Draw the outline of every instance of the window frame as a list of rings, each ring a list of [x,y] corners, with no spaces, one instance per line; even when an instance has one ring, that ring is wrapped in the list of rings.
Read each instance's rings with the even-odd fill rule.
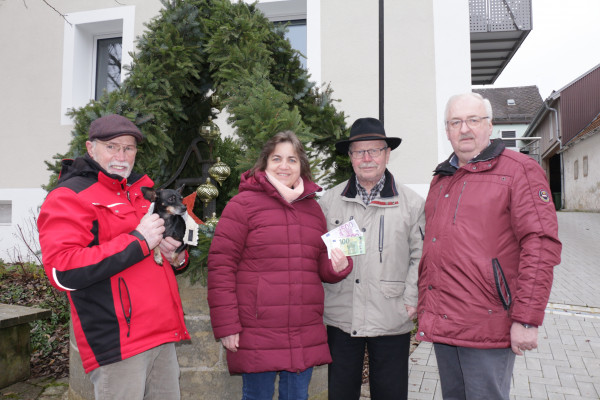
[[[61,112],[61,125],[72,125],[73,121],[65,114],[69,109],[85,106],[95,95],[95,53],[97,46],[96,38],[103,36],[122,37],[122,45],[121,66],[131,65],[132,61],[131,53],[135,51],[134,41],[135,5],[71,13],[67,14],[64,27]],[[128,70],[121,68],[121,83],[125,80],[128,74]]]

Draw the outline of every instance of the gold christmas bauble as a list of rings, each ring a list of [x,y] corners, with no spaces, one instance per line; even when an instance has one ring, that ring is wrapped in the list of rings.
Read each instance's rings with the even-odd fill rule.
[[[205,225],[214,229],[216,226],[219,220],[216,216],[216,214],[217,213],[213,212],[211,217],[208,218],[204,221]]]
[[[205,183],[199,186],[196,190],[198,196],[204,203],[205,208],[210,201],[218,197],[219,193],[218,188],[210,182],[210,178],[207,178]]]
[[[220,161],[220,157],[216,157],[216,163],[212,165],[208,171],[209,175],[221,185],[223,181],[227,179],[231,172],[230,167],[225,163]]]

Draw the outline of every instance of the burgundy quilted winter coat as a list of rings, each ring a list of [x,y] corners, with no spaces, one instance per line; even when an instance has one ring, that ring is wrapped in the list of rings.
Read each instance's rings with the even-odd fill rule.
[[[555,208],[550,198],[548,183],[543,170],[531,157],[504,148],[502,140],[496,139],[482,153],[463,167],[456,169],[447,160],[437,167],[425,205],[426,225],[423,252],[419,270],[418,339],[451,345],[484,349],[511,347],[510,329],[513,321],[541,326],[552,285],[554,266],[559,264],[562,246],[558,238],[558,228]]]
[[[326,231],[326,224],[322,211],[313,196],[322,189],[313,182],[304,180],[304,193],[295,201],[288,203],[267,180],[264,172],[259,171],[253,176],[243,173],[238,195],[233,197],[225,208],[216,229],[208,259],[208,299],[213,330],[216,339],[240,333],[240,345],[237,352],[226,351],[230,373],[248,373],[284,370],[294,372],[331,362],[325,327],[323,323],[324,295],[322,281],[334,283],[341,280],[351,272],[352,264],[340,273],[334,272],[321,237]]]

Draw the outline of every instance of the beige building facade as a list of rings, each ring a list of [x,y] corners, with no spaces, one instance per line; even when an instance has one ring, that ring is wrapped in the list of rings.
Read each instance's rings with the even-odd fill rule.
[[[600,145],[600,127],[596,131],[566,149],[562,154],[564,166],[565,186],[565,201],[564,208],[570,210],[587,211],[600,212],[600,157],[597,156]]]
[[[340,100],[335,106],[346,114],[348,127],[357,117],[383,117],[388,135],[403,137],[403,144],[392,153],[389,168],[399,182],[407,184],[425,197],[434,166],[452,152],[444,132],[443,115],[446,100],[453,94],[471,90],[469,29],[469,4],[460,0],[428,0],[415,2],[366,0],[262,0],[259,5],[271,19],[283,21],[304,19],[306,24],[306,63],[313,82],[332,85],[335,98]],[[56,0],[49,5],[41,2],[0,1],[0,46],[5,57],[0,76],[0,136],[3,150],[0,165],[3,172],[0,181],[0,257],[8,261],[26,252],[17,236],[19,228],[26,227],[45,197],[41,184],[47,184],[50,174],[43,161],[51,161],[54,154],[67,152],[73,126],[65,113],[68,108],[84,106],[94,96],[95,56],[97,39],[122,35],[123,66],[131,62],[128,51],[135,51],[135,39],[145,31],[143,24],[157,14],[161,6],[159,0],[130,0],[122,5],[112,0]],[[381,16],[379,6],[385,7]]]

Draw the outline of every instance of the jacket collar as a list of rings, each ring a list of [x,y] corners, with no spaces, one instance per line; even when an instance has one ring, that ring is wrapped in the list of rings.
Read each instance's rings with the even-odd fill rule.
[[[68,159],[62,160],[58,182],[59,184],[73,177],[77,176],[88,177],[96,180],[100,180],[99,176],[103,176],[103,181],[116,182],[122,185],[132,184],[141,179],[145,175],[138,174],[132,171],[128,179],[123,178],[118,175],[109,173],[104,169],[86,153],[84,156],[73,159]]]
[[[380,193],[380,198],[390,198],[398,195],[393,175],[386,169],[384,173],[386,178],[384,186]],[[341,194],[343,196],[349,198],[354,198],[357,196],[356,181],[356,174],[353,172],[344,189]]]
[[[266,193],[269,195],[282,200],[284,203],[289,204],[268,180],[264,171],[256,171],[252,176],[250,169],[242,174],[238,191],[240,193],[244,191],[261,191]],[[313,198],[318,191],[319,193],[322,189],[319,185],[309,180],[303,178],[304,191],[294,202],[299,201],[305,198]]]
[[[485,149],[477,156],[468,162],[468,164],[484,161],[488,161],[492,159],[496,158],[504,151],[505,147],[504,142],[500,139],[493,139],[488,147]],[[452,175],[459,169],[452,165],[451,165],[450,161],[455,155],[455,153],[452,153],[449,158],[445,161],[438,165],[434,171],[434,175],[440,175],[447,176]]]

